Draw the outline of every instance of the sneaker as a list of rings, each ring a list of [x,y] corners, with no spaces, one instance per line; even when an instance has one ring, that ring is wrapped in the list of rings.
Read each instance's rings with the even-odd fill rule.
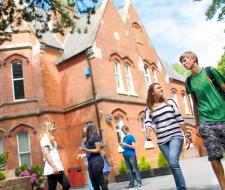
[[[134,188],[135,186],[133,184],[129,184],[127,188],[126,189]]]
[[[138,182],[137,186],[140,187],[142,187],[142,183],[140,182]]]

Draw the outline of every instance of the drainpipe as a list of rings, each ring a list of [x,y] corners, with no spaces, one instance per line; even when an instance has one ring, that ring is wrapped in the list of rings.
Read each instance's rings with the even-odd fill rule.
[[[96,95],[97,93],[95,87],[93,76],[92,70],[91,59],[94,58],[94,53],[91,47],[88,47],[86,50],[86,57],[88,65],[90,71],[91,83],[92,88],[92,92],[94,103],[96,114],[97,120],[97,124],[100,136],[102,140],[102,144],[103,143],[102,128],[101,129],[100,115],[98,105],[96,99]]]

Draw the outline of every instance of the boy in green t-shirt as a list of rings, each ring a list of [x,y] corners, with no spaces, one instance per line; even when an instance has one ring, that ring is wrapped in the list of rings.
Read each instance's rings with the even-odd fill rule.
[[[223,157],[223,152],[225,148],[225,101],[208,76],[205,68],[201,68],[198,63],[198,59],[196,53],[189,51],[183,53],[180,57],[180,61],[186,69],[191,71],[190,82],[186,82],[186,87],[187,93],[192,95],[194,111],[196,119],[196,123],[198,126],[197,130],[200,134],[203,139],[206,148],[208,152],[208,158],[210,162],[218,180],[222,190],[225,190],[225,183],[224,170],[221,161]],[[211,68],[211,72],[215,78],[216,82],[221,88],[225,93],[225,77],[220,74],[215,68]]]

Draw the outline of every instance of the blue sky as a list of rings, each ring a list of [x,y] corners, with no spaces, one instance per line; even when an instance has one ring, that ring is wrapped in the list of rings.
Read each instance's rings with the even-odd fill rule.
[[[199,58],[199,64],[202,66],[207,66],[211,65],[216,67],[219,60],[224,51],[223,48],[225,45],[225,35],[224,31],[225,27],[224,22],[218,22],[214,19],[206,22],[205,11],[211,2],[211,0],[206,0],[199,2],[194,2],[191,0],[132,0],[152,43],[159,55],[161,57],[170,64],[178,62],[179,57],[181,53],[187,50],[191,50],[196,52]],[[113,0],[119,5],[123,0]]]

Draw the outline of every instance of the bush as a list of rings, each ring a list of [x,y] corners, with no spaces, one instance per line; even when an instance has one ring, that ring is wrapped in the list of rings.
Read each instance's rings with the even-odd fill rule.
[[[169,165],[165,157],[161,151],[160,151],[158,155],[158,162],[157,160],[158,164],[158,168],[165,168],[169,166]]]
[[[41,167],[37,166],[28,167],[28,165],[26,164],[22,164],[22,165],[16,168],[15,175],[18,177],[31,176],[31,181],[32,189],[35,190],[45,190],[46,188],[46,184],[47,180],[45,176],[43,176],[43,169]]]
[[[6,180],[5,179],[6,177],[5,172],[1,171],[0,172],[0,181]]]
[[[2,154],[0,154],[0,170],[4,170],[5,169],[5,165],[7,164],[8,159],[9,151],[7,151]]]
[[[140,171],[148,170],[151,169],[151,165],[149,161],[148,161],[144,155],[143,154],[140,158],[140,161],[138,163],[138,167]]]
[[[119,166],[118,170],[119,174],[123,174],[127,173],[127,170],[124,159],[122,159]]]

